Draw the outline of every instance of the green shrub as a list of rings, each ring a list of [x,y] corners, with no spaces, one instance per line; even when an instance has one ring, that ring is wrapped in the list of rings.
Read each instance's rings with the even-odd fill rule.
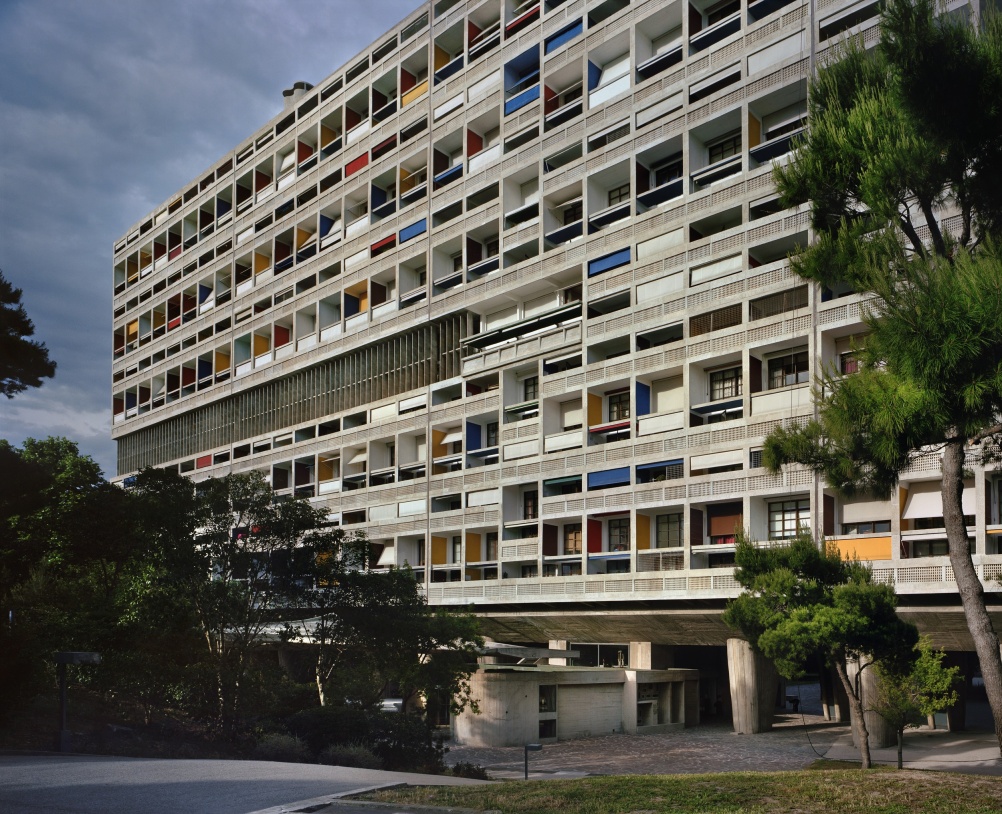
[[[384,768],[391,771],[409,771],[434,774],[442,774],[445,769],[443,757],[447,750],[443,746],[441,736],[436,735],[433,728],[421,717],[396,713],[377,713],[372,716],[370,738],[368,742],[370,749],[382,760]]]
[[[263,736],[256,745],[253,754],[254,759],[274,761],[299,763],[312,762],[312,755],[306,744],[297,738],[292,736],[275,733],[270,733]]]
[[[450,773],[454,776],[472,779],[487,780],[491,779],[485,768],[477,764],[469,762],[458,762],[450,768]]]
[[[372,769],[383,769],[383,762],[365,746],[361,744],[336,744],[324,748],[319,755],[320,764],[355,768]]]
[[[314,755],[318,755],[328,746],[350,744],[367,744],[369,740],[370,726],[370,713],[357,707],[337,706],[326,706],[302,710],[287,719],[286,726],[290,733],[304,741]]]

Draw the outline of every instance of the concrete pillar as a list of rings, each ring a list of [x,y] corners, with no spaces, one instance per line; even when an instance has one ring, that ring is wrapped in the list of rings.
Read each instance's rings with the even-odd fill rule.
[[[849,710],[848,697],[840,680],[833,669],[824,664],[819,674],[823,714],[826,720],[837,722],[845,722],[849,720]]]
[[[632,670],[648,670],[652,669],[652,646],[650,642],[629,642],[629,668]]]
[[[881,716],[870,708],[876,697],[879,679],[875,670],[870,665],[860,671],[860,666],[858,662],[848,662],[847,669],[850,681],[857,684],[857,674],[861,674],[858,682],[860,696],[864,711],[864,719],[869,737],[869,744],[871,748],[881,748],[896,745],[896,732]]]
[[[700,724],[700,689],[698,680],[688,680],[684,682],[685,686],[684,693],[684,723],[685,727],[696,726]]]
[[[570,649],[568,640],[549,640],[548,645],[549,649],[556,650],[566,650]],[[567,666],[568,659],[564,658],[556,658],[550,657],[548,660],[548,664],[552,666]]]
[[[778,677],[774,665],[762,655],[755,652],[749,643],[741,639],[727,639],[727,652],[730,692],[734,731],[738,734],[753,734],[771,730],[774,710]]]

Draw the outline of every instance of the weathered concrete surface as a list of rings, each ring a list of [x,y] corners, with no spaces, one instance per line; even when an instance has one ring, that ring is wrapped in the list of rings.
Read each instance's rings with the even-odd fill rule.
[[[778,682],[778,676],[774,665],[767,659],[754,651],[749,643],[741,639],[733,638],[727,640],[727,657],[734,731],[738,734],[755,734],[769,731],[772,727]]]

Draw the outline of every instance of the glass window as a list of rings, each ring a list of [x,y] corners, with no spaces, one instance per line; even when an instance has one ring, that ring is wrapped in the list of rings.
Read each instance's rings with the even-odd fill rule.
[[[630,550],[630,522],[629,518],[622,518],[608,520],[609,544],[609,551],[626,551]]]
[[[659,187],[674,180],[682,177],[682,161],[671,161],[660,167],[655,168],[653,172],[654,178],[654,186]]]
[[[487,532],[485,536],[486,548],[486,561],[494,561],[498,559],[498,532]]]
[[[462,536],[453,536],[452,541],[452,563],[458,563],[462,561]]]
[[[581,220],[583,215],[582,202],[578,201],[564,208],[563,213],[563,224],[568,225]]]
[[[490,422],[486,424],[485,443],[486,447],[493,447],[498,445],[498,432],[499,426],[498,422]]]
[[[768,504],[769,524],[769,539],[773,540],[790,538],[795,536],[802,526],[810,529],[810,503],[808,498],[795,499]]]
[[[578,523],[564,525],[564,554],[578,554],[582,553],[582,524]]]
[[[620,186],[613,188],[608,191],[608,205],[612,206],[629,200],[630,196],[630,184],[627,183]]]
[[[683,546],[683,514],[679,513],[656,515],[656,548],[675,547]]]
[[[737,131],[708,146],[708,158],[710,165],[739,154],[741,149],[741,132]]]
[[[538,566],[535,564],[521,565],[521,578],[534,578],[538,576]]]
[[[629,391],[608,395],[609,421],[618,421],[630,418],[630,396]]]
[[[858,360],[854,351],[849,351],[841,354],[839,358],[839,370],[844,375],[852,374],[858,372],[859,366]]]
[[[891,529],[891,520],[883,520],[881,521],[875,521],[854,523],[842,524],[842,534],[847,535],[856,534],[889,533]]]
[[[537,400],[538,396],[538,376],[527,377],[523,382],[523,397],[525,401]]]
[[[710,396],[710,401],[736,397],[742,395],[742,371],[741,366],[737,367],[714,371],[709,374]]]
[[[772,389],[795,384],[804,383],[809,380],[808,351],[804,351],[773,358],[768,360],[768,388]]]
[[[538,519],[538,492],[537,490],[523,492],[523,519],[530,520]]]

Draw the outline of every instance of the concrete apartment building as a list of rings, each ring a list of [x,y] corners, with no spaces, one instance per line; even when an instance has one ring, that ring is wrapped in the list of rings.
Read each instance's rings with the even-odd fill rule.
[[[806,208],[781,209],[772,180],[772,162],[787,160],[793,138],[805,125],[807,78],[850,32],[877,41],[877,2],[841,0],[432,0],[315,87],[303,82],[288,90],[282,112],[131,228],[114,246],[114,426],[120,478],[146,466],[171,467],[196,479],[258,469],[280,495],[307,495],[347,529],[364,529],[379,550],[379,567],[410,565],[432,604],[469,606],[483,616],[485,633],[499,642],[536,646],[547,668],[486,667],[478,685],[496,701],[536,694],[509,728],[460,724],[468,739],[497,742],[651,726],[690,725],[745,703],[728,678],[752,666],[719,619],[725,600],[738,594],[732,568],[736,527],[763,541],[787,538],[805,524],[871,564],[878,578],[895,584],[905,613],[951,651],[972,651],[947,557],[935,456],[908,471],[892,501],[842,501],[806,469],[772,475],[761,467],[761,446],[770,429],[812,416],[811,381],[824,365],[852,375],[852,341],[863,332],[860,295],[806,285],[789,269],[788,252],[811,239]],[[987,585],[1002,573],[999,476],[973,461],[965,498],[977,567]],[[605,719],[591,728],[578,720],[583,706]]]

